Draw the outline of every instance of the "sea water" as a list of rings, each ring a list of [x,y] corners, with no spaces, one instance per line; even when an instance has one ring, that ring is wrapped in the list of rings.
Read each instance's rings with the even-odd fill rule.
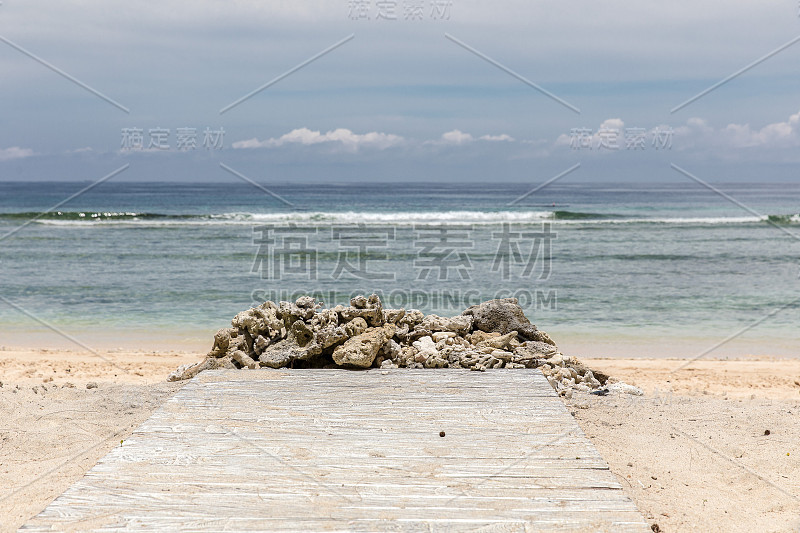
[[[423,183],[295,185],[127,183],[108,181],[62,203],[90,183],[0,183],[0,297],[0,343],[12,344],[57,330],[90,343],[93,338],[128,344],[160,338],[205,343],[238,312],[267,299],[286,299],[311,292],[327,305],[346,304],[354,294],[378,292],[387,306],[417,309],[446,316],[492,297],[517,297],[531,320],[554,336],[601,343],[619,338],[660,344],[663,352],[686,338],[696,339],[698,349],[737,334],[763,346],[762,353],[799,354],[800,275],[800,184],[719,184],[729,198],[693,183],[557,183],[530,195],[530,184],[427,184]]]

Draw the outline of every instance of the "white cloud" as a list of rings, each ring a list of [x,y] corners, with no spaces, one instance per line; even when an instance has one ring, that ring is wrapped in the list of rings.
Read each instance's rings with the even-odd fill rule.
[[[677,135],[690,135],[694,133],[697,134],[707,135],[714,132],[713,127],[711,127],[705,119],[695,117],[688,119],[686,125],[678,127],[674,130]]]
[[[707,147],[738,149],[759,147],[766,148],[788,148],[800,146],[800,112],[790,116],[786,121],[768,124],[760,128],[755,128],[749,124],[729,124],[723,128],[716,129],[709,125],[707,121],[699,118],[690,118],[685,125],[675,129],[675,135],[682,137],[682,143],[687,146],[709,148]]]
[[[482,140],[492,142],[514,142],[514,138],[507,134],[503,134],[499,135],[485,135],[479,138]]]
[[[35,155],[35,153],[32,149],[16,147],[17,146],[4,149],[0,149],[0,161],[6,161],[10,160],[26,158]]]
[[[269,147],[275,145],[271,144],[272,139],[264,141],[260,141],[259,139],[255,138],[249,139],[232,143],[232,147],[235,149],[249,149]]]
[[[623,120],[619,118],[611,118],[604,121],[600,126],[600,130],[604,129],[617,130],[624,130],[625,124]]]
[[[460,145],[470,143],[475,141],[474,137],[470,134],[462,132],[460,130],[456,129],[449,132],[444,133],[441,138],[441,142],[445,144]]]
[[[361,147],[369,148],[384,149],[404,143],[403,137],[397,135],[375,132],[371,132],[364,134],[357,134],[348,129],[341,128],[324,133],[306,128],[298,128],[278,138],[273,138],[262,141],[256,138],[235,142],[231,145],[235,149],[269,148],[283,146],[287,144],[299,144],[307,146],[326,143],[338,143],[345,149],[349,151],[358,151]]]
[[[800,147],[800,112],[790,116],[787,120],[768,124],[761,127],[753,127],[748,123],[742,124],[730,123],[725,126],[715,127],[706,119],[695,117],[689,118],[683,125],[677,126],[667,124],[647,125],[646,143],[649,148],[658,131],[667,132],[672,129],[672,150],[705,154],[712,153],[717,158],[728,160],[742,159],[745,149],[758,149],[769,161],[776,161],[776,150],[791,150]],[[554,147],[572,147],[576,143],[592,146],[595,153],[606,154],[625,150],[625,122],[620,118],[605,119],[597,128],[581,128],[584,132],[570,132],[559,135],[553,144]],[[605,129],[616,131],[616,150],[599,150],[603,135],[599,134]],[[747,152],[747,158],[758,157],[752,152]],[[646,125],[634,124],[627,127],[642,126]]]
[[[444,133],[438,141],[427,141],[426,144],[464,145],[478,141],[497,142],[515,142],[514,138],[507,134],[493,135],[484,135],[477,138],[470,134],[457,129]]]

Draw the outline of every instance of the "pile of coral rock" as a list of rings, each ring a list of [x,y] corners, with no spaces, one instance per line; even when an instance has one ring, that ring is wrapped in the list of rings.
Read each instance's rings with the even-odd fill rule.
[[[215,335],[213,347],[204,360],[192,365],[184,365],[170,375],[169,382],[190,379],[202,371],[210,369],[303,368],[450,368],[474,370],[540,368],[555,389],[571,396],[571,390],[590,392],[605,386],[608,377],[591,371],[574,358],[563,356],[549,336],[530,322],[515,298],[492,300],[468,308],[460,315],[448,318],[424,314],[418,310],[384,309],[378,295],[368,297],[356,296],[347,307],[341,305],[326,309],[311,296],[302,297],[293,302],[268,302],[240,313],[232,320],[231,327],[219,330]]]

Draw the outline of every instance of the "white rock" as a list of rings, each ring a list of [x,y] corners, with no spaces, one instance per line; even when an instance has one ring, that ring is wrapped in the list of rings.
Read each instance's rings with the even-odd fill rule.
[[[623,394],[628,394],[638,396],[643,396],[644,392],[640,389],[634,386],[627,384],[623,382],[619,382],[611,385],[607,387],[608,391]]]
[[[562,368],[558,370],[558,371],[555,375],[557,379],[562,380],[570,380],[572,379],[572,375],[569,368]]]
[[[432,337],[428,336],[425,336],[414,342],[412,346],[418,350],[415,359],[416,361],[421,363],[425,361],[430,357],[438,356],[438,351]]]
[[[501,360],[505,362],[510,362],[513,357],[513,353],[502,350],[493,350],[490,355],[495,358]]]
[[[457,334],[454,332],[436,332],[432,334],[432,340],[437,343],[443,340],[454,338]]]

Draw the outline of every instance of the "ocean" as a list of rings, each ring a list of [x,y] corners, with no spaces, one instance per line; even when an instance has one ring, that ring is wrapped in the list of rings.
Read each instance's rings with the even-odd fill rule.
[[[740,333],[714,354],[799,356],[800,287],[800,184],[737,183],[717,185],[736,202],[692,182],[648,183],[556,183],[529,195],[531,184],[483,183],[290,184],[254,186],[240,181],[220,184],[127,183],[109,180],[48,211],[91,183],[0,183],[0,345],[70,344],[63,333],[90,346],[209,347],[214,330],[226,326],[236,313],[266,299],[288,299],[310,292],[328,305],[345,303],[355,294],[378,292],[387,306],[415,308],[446,316],[492,297],[517,297],[531,320],[554,337],[582,347],[605,346],[610,355],[643,350],[643,345],[662,355],[690,356]]]

